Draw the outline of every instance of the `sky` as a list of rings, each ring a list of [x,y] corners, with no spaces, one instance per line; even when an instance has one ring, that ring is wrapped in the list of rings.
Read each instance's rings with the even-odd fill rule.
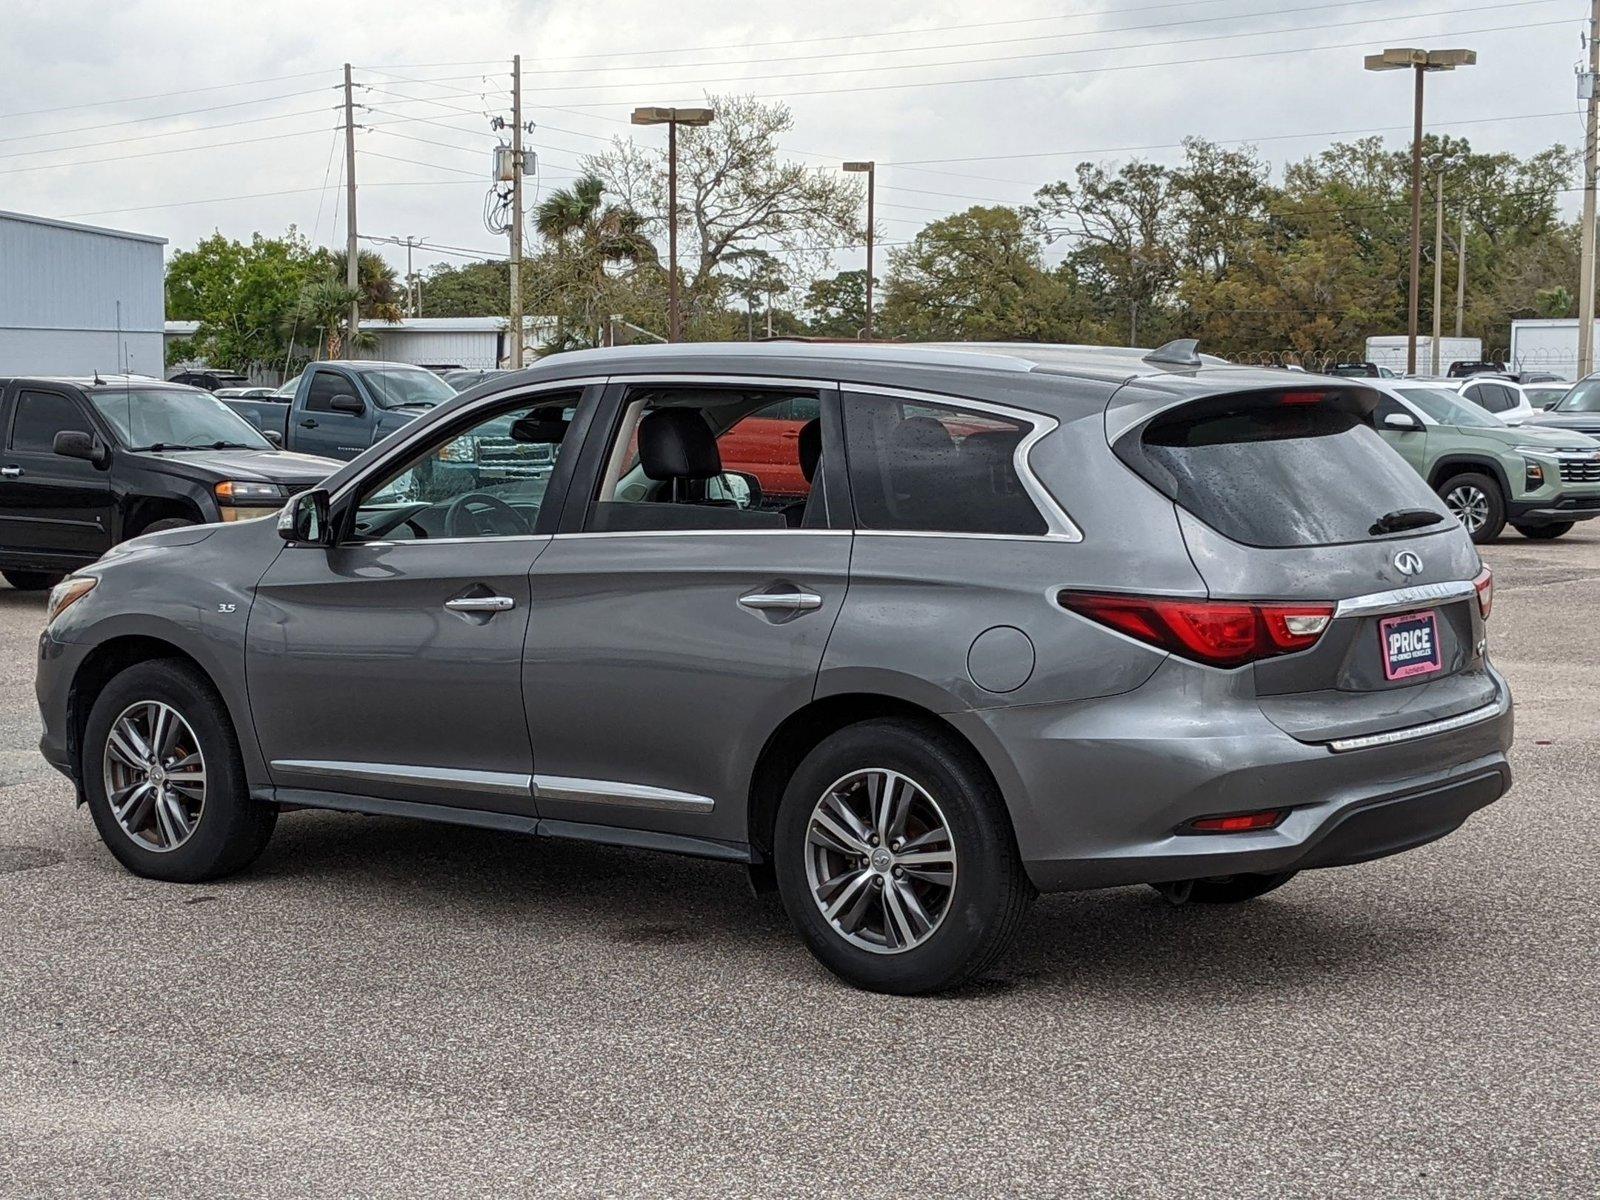
[[[372,238],[422,238],[415,265],[505,254],[506,241],[484,228],[493,113],[510,114],[510,55],[523,55],[525,115],[540,162],[529,201],[572,180],[582,159],[619,135],[657,143],[665,131],[627,125],[634,105],[697,102],[709,91],[781,99],[795,115],[785,152],[821,170],[848,159],[877,160],[879,243],[904,242],[927,222],[975,203],[1021,203],[1083,159],[1176,161],[1184,136],[1254,143],[1280,179],[1284,165],[1343,137],[1382,132],[1396,147],[1409,143],[1411,86],[1407,75],[1364,73],[1362,55],[1389,46],[1474,47],[1477,66],[1428,79],[1428,128],[1470,138],[1476,148],[1528,153],[1556,142],[1583,145],[1574,73],[1589,5],[1583,0],[1085,0],[1081,3],[815,0],[677,0],[673,5],[601,0],[348,0],[341,4],[293,0],[132,0],[0,0],[0,208],[165,236],[169,255],[209,235],[281,234],[291,224],[320,244],[344,245],[342,67],[349,60],[357,87],[358,231]],[[404,248],[364,242],[405,270]]]

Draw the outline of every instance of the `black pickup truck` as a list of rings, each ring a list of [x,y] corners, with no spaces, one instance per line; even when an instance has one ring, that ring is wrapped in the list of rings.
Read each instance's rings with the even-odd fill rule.
[[[108,378],[0,378],[0,574],[15,588],[34,591],[51,587],[65,573],[94,561],[112,546],[137,535],[183,525],[244,519],[271,514],[293,493],[316,484],[341,466],[339,462],[280,450],[208,392],[188,386],[121,376]]]
[[[288,449],[348,461],[432,408],[457,395],[454,389],[431,371],[402,363],[375,361],[312,362],[300,377],[284,385],[276,399],[223,399],[224,403],[259,429],[280,439],[279,444]]]

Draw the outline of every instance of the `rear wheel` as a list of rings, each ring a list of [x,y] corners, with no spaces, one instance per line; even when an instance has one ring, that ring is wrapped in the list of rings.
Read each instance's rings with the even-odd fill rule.
[[[1198,903],[1215,904],[1238,903],[1256,898],[1282,886],[1294,878],[1298,871],[1266,874],[1242,874],[1151,885],[1173,904]]]
[[[1549,540],[1561,537],[1574,527],[1575,522],[1559,522],[1535,526],[1527,525],[1513,525],[1524,537],[1535,540]]]
[[[1505,498],[1497,480],[1487,475],[1471,471],[1451,476],[1436,488],[1447,506],[1458,518],[1474,543],[1490,543],[1501,534],[1506,523]]]
[[[197,882],[232,874],[249,865],[265,847],[276,822],[277,808],[250,799],[237,742],[220,696],[198,670],[177,660],[155,660],[136,664],[113,678],[103,689],[90,712],[83,738],[81,773],[90,811],[103,841],[123,865],[137,875],[177,882]]]
[[[882,993],[917,994],[959,987],[990,967],[1012,944],[1034,893],[1021,864],[1002,799],[967,749],[955,741],[906,721],[874,720],[840,730],[813,749],[794,774],[780,804],[774,842],[778,888],[791,920],[817,958],[845,982]]]
[[[11,587],[19,591],[43,591],[51,589],[65,577],[61,574],[37,571],[7,570],[0,571],[1,575]]]

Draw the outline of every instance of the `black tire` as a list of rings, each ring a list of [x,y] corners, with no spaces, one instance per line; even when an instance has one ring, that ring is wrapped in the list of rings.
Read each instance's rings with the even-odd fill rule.
[[[139,536],[179,528],[189,527],[200,523],[188,518],[178,517],[167,517],[153,522],[141,530]]]
[[[1297,871],[1266,874],[1243,874],[1224,876],[1152,886],[1172,903],[1232,904],[1251,900],[1282,887],[1297,875]]]
[[[1035,892],[1024,871],[1005,806],[994,785],[968,748],[953,738],[904,720],[878,719],[850,726],[828,737],[805,757],[787,786],[777,814],[774,853],[778,890],[791,920],[813,954],[844,982],[872,991],[908,995],[958,988],[990,968],[1012,945]],[[822,913],[807,874],[807,836],[815,806],[836,783],[852,773],[872,769],[895,771],[916,782],[938,806],[956,855],[954,881],[940,919],[922,941],[894,952],[876,952],[853,945]]]
[[[1570,531],[1574,526],[1575,522],[1557,522],[1537,526],[1513,525],[1524,537],[1534,540],[1551,540],[1562,536]]]
[[[84,732],[81,773],[91,815],[104,842],[118,860],[135,875],[188,884],[219,878],[241,871],[257,858],[271,837],[277,818],[277,807],[250,799],[237,740],[223,701],[209,681],[191,665],[171,658],[138,663],[112,678],[93,704]],[[204,757],[205,797],[190,836],[170,850],[148,849],[135,840],[116,819],[107,795],[104,758],[108,735],[120,715],[142,701],[156,701],[170,706],[187,722]]]
[[[1450,497],[1466,489],[1473,489],[1482,496],[1485,507],[1482,522],[1475,531],[1464,519],[1463,524],[1475,545],[1494,541],[1503,532],[1506,522],[1505,496],[1497,480],[1489,475],[1475,472],[1463,472],[1449,477],[1437,486],[1437,494],[1455,511]]]
[[[27,592],[46,591],[52,588],[64,578],[63,574],[38,571],[7,570],[0,570],[0,574],[13,589]]]

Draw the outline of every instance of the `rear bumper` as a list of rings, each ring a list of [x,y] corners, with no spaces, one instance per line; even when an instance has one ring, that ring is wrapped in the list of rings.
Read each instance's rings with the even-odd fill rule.
[[[1298,741],[1265,719],[1245,684],[1226,673],[1162,668],[1146,687],[1123,697],[1087,704],[984,710],[951,718],[989,758],[1012,815],[1025,868],[1038,889],[1058,891],[1342,865],[1405,851],[1454,831],[1473,812],[1499,798],[1512,784],[1506,756],[1514,734],[1510,691],[1496,674],[1497,699],[1475,721],[1391,743],[1337,751],[1327,744]],[[1177,832],[1193,818],[1273,808],[1291,810],[1276,828],[1251,834],[1195,834]]]

